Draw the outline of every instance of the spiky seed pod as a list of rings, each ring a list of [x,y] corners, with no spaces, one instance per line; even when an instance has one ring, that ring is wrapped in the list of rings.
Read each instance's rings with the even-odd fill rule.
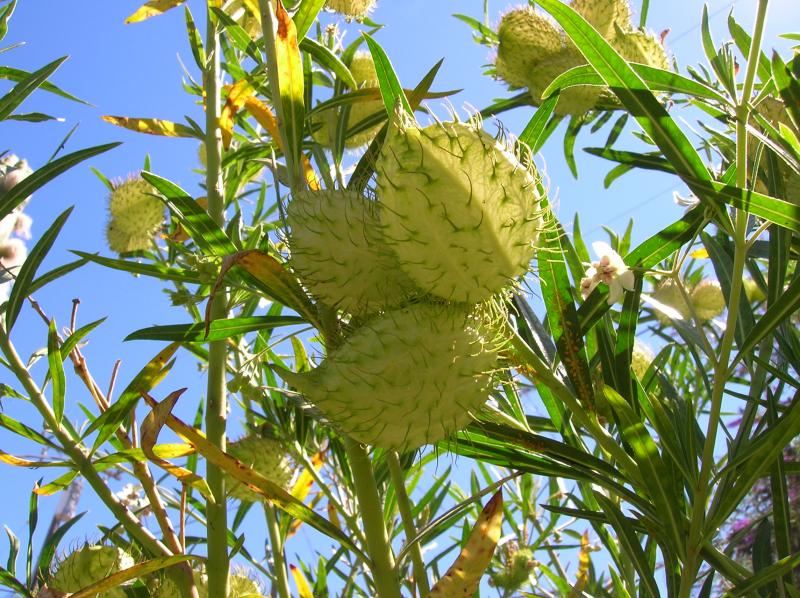
[[[142,179],[130,178],[114,186],[109,198],[108,208],[111,218],[105,230],[110,249],[119,253],[149,249],[154,237],[164,221],[164,205],[158,198],[153,196],[154,191],[151,185]]]
[[[677,284],[673,279],[665,279],[658,287],[653,294],[653,298],[659,302],[675,310],[685,319],[690,318],[690,310],[685,298]],[[657,318],[663,324],[669,324],[671,321],[669,317],[659,310],[654,310]]]
[[[561,51],[564,44],[564,35],[549,18],[527,6],[511,10],[503,16],[498,27],[498,36],[499,42],[495,66],[497,75],[510,85],[517,87],[525,87],[532,72],[538,63]]]
[[[64,593],[72,593],[99,581],[117,572],[134,566],[134,560],[128,553],[116,547],[93,545],[74,551],[59,563],[49,584],[50,587]],[[95,594],[95,598],[124,598],[125,592],[120,587]]]
[[[361,19],[374,9],[377,0],[327,0],[325,7],[339,13],[349,18]]]
[[[237,459],[277,485],[287,489],[292,477],[291,465],[284,445],[277,439],[253,435],[248,435],[228,445],[228,452]],[[237,499],[250,502],[260,500],[260,495],[250,489],[233,478],[228,477],[229,496]]]
[[[539,63],[529,72],[527,83],[534,104],[539,105],[543,100],[542,94],[554,79],[568,70],[586,63],[584,58],[576,50],[568,48],[545,59]],[[581,115],[594,108],[603,100],[610,97],[607,88],[603,86],[580,85],[567,88],[560,92],[559,99],[554,111],[557,115]]]
[[[630,4],[628,0],[572,0],[570,6],[583,17],[606,39],[611,39],[615,33],[615,25],[623,30],[627,31],[632,29]]]
[[[702,320],[710,320],[722,314],[726,306],[725,298],[722,291],[721,285],[718,281],[705,279],[696,285],[691,292],[690,298],[697,317]]]
[[[419,303],[378,316],[359,328],[315,370],[302,374],[280,371],[285,380],[302,392],[333,424],[359,442],[387,449],[402,451],[415,449],[427,443],[435,443],[467,425],[486,400],[494,384],[500,342],[487,314],[464,306]]]
[[[414,285],[400,268],[396,257],[386,244],[379,223],[377,203],[356,192],[345,190],[307,191],[296,194],[288,204],[287,219],[290,229],[289,242],[291,254],[290,263],[310,292],[327,303],[351,314],[369,313],[399,305],[414,293]]]
[[[638,379],[643,379],[649,368],[655,358],[655,356],[651,348],[646,344],[635,338],[631,359],[631,368]]]
[[[245,574],[232,572],[229,577],[229,587],[228,598],[263,598],[258,584]],[[157,580],[156,587],[151,589],[151,597],[156,598],[175,598],[183,595],[172,577],[163,576]],[[192,572],[199,598],[208,598],[208,577],[204,568]]]
[[[449,300],[477,303],[506,288],[527,271],[534,252],[542,220],[536,177],[530,160],[521,161],[512,147],[484,132],[475,121],[439,123],[420,129],[411,117],[398,111],[394,118],[376,166],[378,191],[381,208],[380,217],[387,241],[394,250],[403,269],[422,290]]]
[[[378,88],[379,84],[372,55],[367,52],[357,52],[352,59],[349,68],[358,88]],[[314,129],[311,134],[316,142],[326,147],[332,147],[334,144],[338,121],[342,109],[330,109],[311,119]],[[384,109],[384,104],[380,98],[350,102],[345,131],[357,125],[363,120]],[[383,125],[379,124],[345,138],[345,147],[351,149],[361,147],[371,142]]]
[[[616,36],[613,40],[612,44],[619,53],[628,61],[666,70],[670,69],[669,59],[666,51],[660,40],[652,33],[641,31],[630,31]]]
[[[531,572],[537,564],[532,551],[528,548],[523,548],[515,551],[509,555],[506,563],[502,568],[491,575],[491,584],[498,588],[506,591],[506,593],[512,593],[521,588],[528,580]]]

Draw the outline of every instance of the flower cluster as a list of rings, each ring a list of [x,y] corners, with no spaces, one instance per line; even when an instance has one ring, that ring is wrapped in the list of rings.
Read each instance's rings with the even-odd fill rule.
[[[29,196],[9,214],[0,220],[0,302],[8,297],[10,282],[27,256],[27,250],[23,240],[30,240],[31,217],[23,213],[24,206],[30,198]],[[33,172],[25,160],[21,160],[15,154],[7,154],[0,161],[0,197],[2,197]]]
[[[635,279],[634,274],[626,265],[621,257],[605,242],[594,242],[592,246],[599,259],[591,264],[580,284],[582,296],[586,298],[595,288],[601,282],[609,286],[608,304],[611,305],[618,302],[622,298],[624,290],[633,291]]]

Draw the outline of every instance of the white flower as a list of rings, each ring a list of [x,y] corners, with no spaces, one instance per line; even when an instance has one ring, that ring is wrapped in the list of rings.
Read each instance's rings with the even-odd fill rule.
[[[599,259],[591,264],[580,283],[582,296],[586,298],[600,282],[604,283],[609,287],[608,304],[611,305],[620,301],[624,290],[633,290],[635,279],[633,272],[629,270],[623,260],[606,242],[594,242],[592,247]]]
[[[129,509],[134,512],[142,511],[142,514],[146,514],[149,510],[150,503],[148,499],[144,496],[142,486],[132,484],[128,483],[120,491],[115,494],[116,498]]]
[[[690,193],[689,195],[685,197],[680,195],[677,191],[673,191],[673,199],[676,204],[682,207],[687,208],[687,211],[692,209],[697,206],[700,202],[698,198],[693,194]]]

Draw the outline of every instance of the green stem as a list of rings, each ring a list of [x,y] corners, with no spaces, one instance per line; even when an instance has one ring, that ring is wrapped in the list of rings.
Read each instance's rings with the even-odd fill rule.
[[[291,598],[291,594],[284,555],[284,545],[281,536],[276,514],[275,508],[270,502],[264,502],[264,509],[267,520],[273,564],[272,569],[276,579],[273,593],[276,587],[279,598]]]
[[[76,466],[80,473],[130,536],[138,541],[144,549],[153,556],[169,556],[173,553],[148,530],[142,526],[137,517],[121,504],[105,483],[85,453],[83,447],[70,436],[56,419],[49,403],[23,363],[10,340],[4,325],[0,325],[0,346],[12,371],[28,393],[31,402],[44,418],[46,424],[58,441],[64,452]]]
[[[219,35],[213,14],[209,7],[207,14],[206,44],[207,60],[204,76],[206,119],[206,191],[208,199],[208,213],[217,224],[224,226],[224,203],[222,195],[221,152],[221,133],[219,128],[220,92],[221,77]],[[206,502],[207,530],[207,552],[208,596],[226,597],[228,588],[229,559],[227,541],[227,516],[224,472],[214,463],[206,461],[207,482],[212,495]],[[207,401],[205,419],[206,432],[209,442],[224,451],[226,447],[226,387],[225,380],[227,360],[226,341],[209,342]],[[217,292],[211,301],[210,314],[211,320],[224,319],[227,314],[227,298],[225,292]]]
[[[398,456],[396,452],[390,452],[387,457],[391,476],[397,498],[398,506],[406,537],[408,541],[416,537],[417,532],[409,498],[405,486],[405,477]],[[419,596],[425,597],[431,592],[419,542],[416,542],[410,550],[415,581]]]
[[[719,351],[714,370],[714,378],[705,443],[703,448],[701,466],[693,498],[693,506],[687,542],[687,556],[679,594],[680,598],[686,598],[690,595],[701,564],[700,555],[706,535],[705,520],[708,499],[711,493],[711,474],[715,464],[714,454],[730,360],[735,337],[742,293],[742,281],[747,253],[747,230],[749,215],[746,211],[737,211],[735,215],[734,232],[734,257],[731,275],[731,294],[729,298],[726,328],[720,343]],[[768,0],[759,0],[742,95],[737,105],[736,136],[737,186],[746,189],[748,178],[747,135],[746,127],[750,111],[749,102],[752,95],[766,15]]]
[[[375,587],[378,598],[401,598],[400,586],[394,567],[394,558],[383,518],[383,513],[370,459],[365,448],[353,440],[346,437],[344,442],[349,464],[353,474],[356,495],[363,524]]]

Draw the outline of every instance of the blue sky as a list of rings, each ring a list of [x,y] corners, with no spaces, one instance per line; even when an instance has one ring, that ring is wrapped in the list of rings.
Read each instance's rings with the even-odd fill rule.
[[[193,66],[184,31],[182,9],[134,26],[122,22],[140,3],[136,0],[108,2],[73,0],[66,2],[20,2],[3,45],[24,41],[26,45],[0,57],[1,63],[31,71],[62,55],[71,57],[50,80],[94,105],[82,106],[39,91],[24,105],[25,111],[41,111],[62,117],[64,121],[36,125],[4,123],[0,146],[28,159],[34,168],[45,162],[73,125],[80,125],[67,144],[68,151],[112,141],[124,141],[124,145],[72,170],[37,193],[26,211],[34,218],[34,241],[61,211],[74,204],[74,212],[44,266],[45,270],[70,260],[69,248],[109,255],[104,239],[106,189],[87,167],[93,166],[114,179],[140,170],[146,153],[151,155],[153,170],[199,195],[196,141],[158,138],[131,133],[100,121],[103,114],[182,120],[186,113],[202,123],[200,107],[181,90],[181,62]],[[434,89],[465,89],[451,100],[456,107],[466,103],[481,109],[495,98],[508,95],[503,85],[481,74],[491,58],[489,50],[472,42],[470,29],[449,15],[458,12],[481,18],[484,0],[381,0],[373,19],[388,26],[376,35],[406,86],[413,86],[439,58],[446,57]],[[99,385],[106,385],[115,360],[123,359],[119,382],[124,385],[159,348],[157,343],[120,343],[125,334],[144,326],[185,321],[184,313],[172,308],[156,284],[89,265],[37,294],[45,311],[62,325],[68,322],[73,297],[81,297],[79,321],[85,323],[108,315],[108,322],[95,332],[85,352]],[[584,154],[579,148],[604,144],[607,131],[592,135],[583,132],[576,146],[580,178],[577,182],[566,167],[557,133],[545,147],[536,162],[544,168],[558,211],[568,229],[574,213],[579,210],[586,242],[603,239],[602,224],[622,231],[629,217],[635,218],[634,240],[641,240],[681,215],[672,202],[672,190],[685,191],[668,175],[639,173],[629,174],[604,191],[602,181],[611,164]],[[655,31],[671,28],[666,44],[682,67],[702,61],[699,28],[702,3],[692,0],[652,1],[648,26]],[[24,538],[27,521],[27,495],[37,477],[52,478],[52,473],[3,468],[7,491],[0,500],[4,523]],[[800,15],[796,0],[771,0],[765,47],[786,50],[788,43],[777,40],[776,34],[797,29]],[[724,23],[730,6],[745,29],[751,24],[756,3],[752,0],[714,1],[708,4],[716,41],[728,39]],[[28,308],[24,310],[13,336],[24,358],[46,345],[46,327]],[[188,386],[197,392],[188,401],[196,404],[203,387],[203,375],[185,353],[164,389]],[[522,109],[500,116],[507,129],[519,134],[532,114],[532,109]],[[87,393],[70,379],[68,413],[79,418],[76,402],[90,403]],[[7,399],[2,403],[6,413],[36,425],[35,413]],[[80,510],[92,507],[91,523],[109,521],[86,491]],[[4,449],[29,454],[35,447],[22,445],[0,431]],[[41,524],[44,528],[58,497],[42,499]],[[489,8],[494,24],[511,3],[492,1]],[[203,2],[188,1],[198,23],[203,23]],[[357,23],[341,23],[351,41],[361,28]],[[632,147],[630,135],[623,135],[617,146]],[[33,368],[40,380],[44,374],[42,362]],[[80,535],[92,535],[90,524],[80,528]],[[687,131],[694,123],[688,119],[684,124]]]

